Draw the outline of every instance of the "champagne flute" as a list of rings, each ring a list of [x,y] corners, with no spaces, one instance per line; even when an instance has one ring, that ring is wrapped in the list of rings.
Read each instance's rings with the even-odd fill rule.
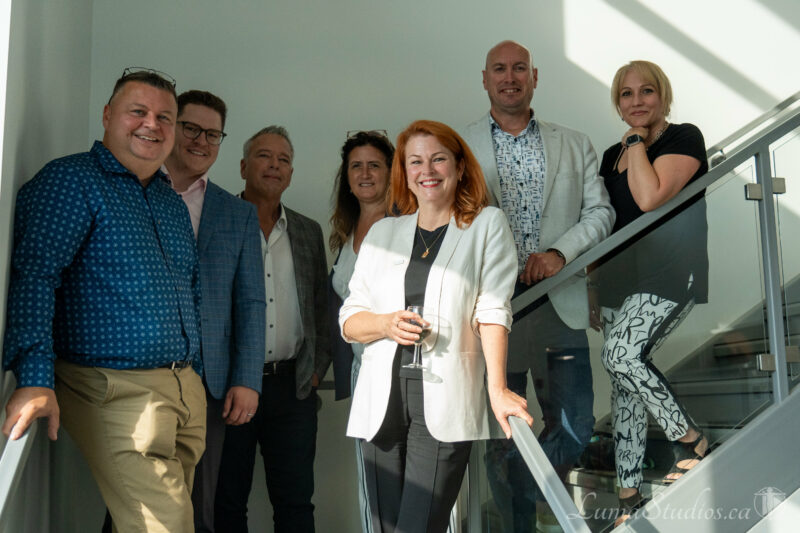
[[[422,330],[419,334],[419,338],[414,343],[414,353],[412,362],[403,366],[403,368],[414,369],[422,369],[423,367],[421,357],[421,345],[424,339],[430,334],[432,330],[429,322],[425,325],[415,320],[408,320],[409,323],[422,328]],[[423,318],[424,310],[423,306],[415,305],[409,305],[406,310],[415,313]]]

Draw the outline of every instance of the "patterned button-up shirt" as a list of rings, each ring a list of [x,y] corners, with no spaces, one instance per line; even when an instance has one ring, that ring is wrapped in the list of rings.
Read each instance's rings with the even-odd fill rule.
[[[160,171],[145,187],[98,141],[89,152],[72,155],[49,163],[21,189],[17,197],[7,323],[4,345],[4,368],[14,370],[19,386],[54,387],[53,361],[56,356],[80,365],[121,369],[158,367],[173,361],[191,359],[196,370],[201,373],[199,325],[199,288],[197,252],[188,210]]]
[[[499,180],[501,196],[499,202],[509,222],[517,249],[519,272],[523,269],[530,254],[538,251],[540,226],[543,203],[545,176],[545,160],[543,143],[539,128],[533,116],[524,130],[516,137],[502,130],[490,115],[490,120]]]

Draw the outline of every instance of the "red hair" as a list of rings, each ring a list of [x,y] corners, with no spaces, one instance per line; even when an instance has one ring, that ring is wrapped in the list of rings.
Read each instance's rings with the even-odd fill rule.
[[[406,145],[411,138],[418,135],[429,135],[435,137],[440,143],[454,154],[457,167],[463,164],[464,170],[461,180],[456,185],[455,198],[452,208],[456,222],[460,228],[468,227],[482,209],[488,205],[488,189],[480,166],[466,142],[451,128],[443,123],[427,120],[419,120],[410,124],[398,137],[391,172],[391,182],[389,202],[390,211],[400,215],[412,214],[418,210],[417,199],[408,187],[407,175],[405,167]]]

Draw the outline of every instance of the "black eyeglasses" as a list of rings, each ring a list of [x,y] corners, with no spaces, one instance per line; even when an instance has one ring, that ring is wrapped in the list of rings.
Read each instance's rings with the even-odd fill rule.
[[[165,72],[145,67],[128,67],[123,70],[122,78],[136,74],[141,73],[147,73],[156,75],[162,78],[167,82],[174,88],[176,87],[176,80],[171,76]]]
[[[186,121],[177,121],[177,123],[181,125],[183,133],[185,137],[193,140],[198,138],[202,132],[205,134],[206,141],[211,145],[220,145],[227,134],[219,130],[213,129],[205,129],[194,123]]]
[[[376,136],[380,136],[388,139],[388,134],[386,130],[351,130],[346,132],[347,138],[349,139],[357,136],[360,134],[372,135]]]

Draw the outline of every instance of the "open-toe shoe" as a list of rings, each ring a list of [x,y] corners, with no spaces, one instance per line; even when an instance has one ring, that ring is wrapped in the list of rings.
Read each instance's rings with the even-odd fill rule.
[[[698,431],[698,436],[694,441],[690,442],[673,441],[671,444],[674,457],[673,465],[663,480],[665,484],[672,484],[693,468],[706,456],[708,449],[708,441],[702,433]]]
[[[620,525],[633,515],[634,513],[647,504],[651,500],[648,498],[643,498],[640,492],[636,492],[636,493],[626,498],[619,498],[619,509],[616,520],[613,527],[617,527]]]

